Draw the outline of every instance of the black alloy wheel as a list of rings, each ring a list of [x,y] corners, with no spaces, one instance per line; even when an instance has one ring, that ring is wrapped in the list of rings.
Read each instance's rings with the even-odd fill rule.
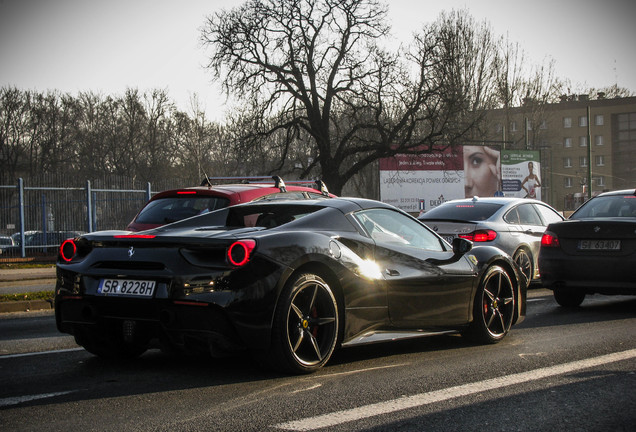
[[[513,259],[516,264],[520,267],[521,271],[527,279],[528,283],[532,282],[533,278],[533,263],[532,258],[530,254],[527,250],[522,248],[515,252]]]
[[[473,321],[465,334],[471,339],[479,343],[496,343],[503,339],[510,329],[514,318],[515,306],[514,286],[509,275],[504,268],[498,265],[493,265],[487,269],[479,285],[474,303],[473,316]]]
[[[328,284],[319,276],[307,273],[297,276],[283,293],[276,313],[273,332],[273,354],[277,359],[275,365],[287,372],[300,373],[307,373],[315,371],[324,365],[330,358],[336,346],[339,328],[338,305],[334,295]]]

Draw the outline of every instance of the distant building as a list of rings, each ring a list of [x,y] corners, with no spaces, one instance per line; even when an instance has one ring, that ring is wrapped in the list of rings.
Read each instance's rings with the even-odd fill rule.
[[[541,154],[541,184],[543,200],[560,210],[567,211],[573,210],[587,198],[587,188],[591,187],[593,196],[603,191],[627,188],[636,188],[636,97],[606,99],[600,93],[597,99],[590,100],[587,95],[563,96],[560,103],[544,105],[534,103],[530,100],[522,107],[489,111],[484,142],[499,143],[506,149],[520,149],[539,150]],[[592,177],[591,186],[588,179],[588,164],[591,164]],[[589,120],[590,124],[588,138],[588,106],[590,110]],[[591,145],[591,159],[587,147]]]

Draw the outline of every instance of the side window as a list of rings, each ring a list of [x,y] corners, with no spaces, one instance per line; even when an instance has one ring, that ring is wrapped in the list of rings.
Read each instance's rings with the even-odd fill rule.
[[[444,251],[445,249],[438,237],[417,221],[406,216],[401,213],[388,209],[371,209],[354,213],[354,216],[363,227],[370,237],[379,243],[390,244],[437,251]]]
[[[520,224],[519,215],[517,208],[514,208],[508,212],[503,218],[507,223],[512,224]]]
[[[520,223],[524,225],[530,225],[541,226],[543,225],[538,213],[534,208],[534,206],[530,204],[523,204],[517,207],[519,214]]]
[[[550,208],[543,205],[537,204],[535,207],[542,217],[543,221],[546,226],[553,222],[557,222],[563,220],[563,219],[560,215]]]

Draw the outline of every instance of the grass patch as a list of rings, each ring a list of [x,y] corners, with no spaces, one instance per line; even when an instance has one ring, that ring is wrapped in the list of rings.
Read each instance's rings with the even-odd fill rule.
[[[41,291],[37,292],[22,293],[10,294],[0,294],[0,302],[24,301],[45,300],[49,300],[53,299],[54,295],[54,291]]]

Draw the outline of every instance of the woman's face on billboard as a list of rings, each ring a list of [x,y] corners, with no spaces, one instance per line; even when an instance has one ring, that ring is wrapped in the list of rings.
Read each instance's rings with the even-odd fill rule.
[[[469,198],[474,196],[487,197],[492,197],[499,188],[499,168],[498,163],[499,152],[484,146],[464,146],[463,150],[464,162],[465,190],[465,197]]]

